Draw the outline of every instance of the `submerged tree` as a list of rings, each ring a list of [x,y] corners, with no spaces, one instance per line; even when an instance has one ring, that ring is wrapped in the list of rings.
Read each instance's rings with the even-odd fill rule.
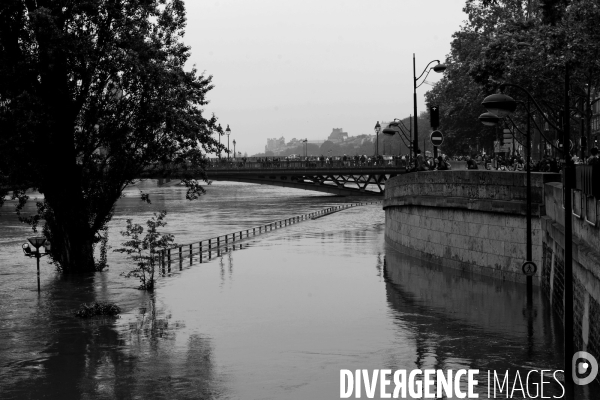
[[[202,107],[207,104],[206,95],[212,87],[211,77],[184,68],[191,50],[181,42],[186,22],[183,0],[82,0],[69,2],[47,1],[3,0],[0,6],[0,200],[9,193],[19,200],[18,212],[28,199],[24,191],[32,187],[44,194],[44,202],[38,204],[38,214],[24,219],[35,226],[39,220],[44,220],[44,234],[52,243],[52,258],[66,272],[94,271],[93,246],[101,239],[98,234],[112,217],[115,202],[121,197],[123,190],[144,172],[168,163],[201,169],[208,152],[214,152],[218,145],[211,135],[222,134],[214,116],[204,117]],[[189,198],[195,198],[203,190],[194,180],[188,180]]]
[[[141,225],[133,223],[131,219],[127,220],[126,230],[120,233],[128,239],[121,248],[113,250],[129,255],[136,264],[136,268],[122,275],[126,277],[135,277],[139,279],[141,284],[139,289],[151,291],[154,289],[155,277],[155,269],[157,261],[158,250],[176,246],[173,235],[160,233],[158,229],[168,225],[164,220],[167,212],[163,210],[159,214],[155,213],[153,217],[146,221],[147,228],[144,236],[144,229]]]

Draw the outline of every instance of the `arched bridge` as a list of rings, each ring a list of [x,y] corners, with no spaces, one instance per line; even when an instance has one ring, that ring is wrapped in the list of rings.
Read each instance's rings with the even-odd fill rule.
[[[356,195],[383,195],[386,181],[390,178],[406,172],[403,160],[382,160],[377,163],[357,160],[336,160],[329,163],[320,160],[306,161],[276,160],[270,159],[222,160],[211,160],[205,171],[209,180],[220,181],[231,181],[270,185],[324,192],[345,196]],[[178,178],[178,172],[171,171],[170,178]],[[185,175],[189,176],[189,169]]]

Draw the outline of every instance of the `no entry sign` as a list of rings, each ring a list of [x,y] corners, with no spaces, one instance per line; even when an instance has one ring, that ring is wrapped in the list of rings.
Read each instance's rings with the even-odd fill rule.
[[[433,131],[430,136],[431,143],[435,146],[440,146],[443,142],[443,135],[441,131],[435,130],[437,131]]]

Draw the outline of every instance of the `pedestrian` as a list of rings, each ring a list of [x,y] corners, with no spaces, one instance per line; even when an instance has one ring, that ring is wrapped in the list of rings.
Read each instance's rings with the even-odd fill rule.
[[[476,160],[471,159],[471,157],[467,155],[466,158],[466,163],[467,169],[471,169],[475,170],[479,168],[478,167],[475,161]]]
[[[426,165],[425,166],[425,161],[421,151],[420,149],[417,149],[416,154],[417,152],[416,163],[416,170],[419,171],[427,171],[428,169]]]
[[[448,170],[449,168],[448,164],[447,163],[440,154],[437,159],[437,169],[440,170]]]
[[[590,150],[590,156],[587,160],[587,165],[600,165],[600,158],[599,151],[597,147],[595,147]]]

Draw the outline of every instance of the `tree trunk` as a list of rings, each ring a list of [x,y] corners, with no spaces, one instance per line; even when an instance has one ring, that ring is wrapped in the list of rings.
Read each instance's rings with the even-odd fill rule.
[[[95,265],[93,253],[95,238],[89,234],[90,229],[87,223],[82,223],[76,219],[73,215],[65,217],[54,214],[52,220],[48,221],[48,227],[50,231],[52,247],[52,255],[55,261],[57,261],[65,273],[82,273],[95,271]]]
[[[95,266],[93,250],[96,237],[90,226],[90,217],[87,203],[81,192],[81,188],[76,184],[77,180],[73,177],[74,173],[64,174],[56,174],[52,184],[47,187],[44,193],[49,209],[46,215],[47,232],[52,244],[51,251],[53,259],[57,262],[65,273],[82,273],[95,271]]]

